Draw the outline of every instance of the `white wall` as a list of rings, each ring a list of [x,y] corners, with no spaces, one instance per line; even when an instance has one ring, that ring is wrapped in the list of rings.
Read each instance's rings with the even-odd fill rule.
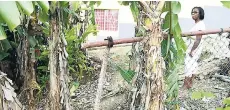
[[[181,25],[182,30],[188,30],[187,28],[193,27],[194,23],[191,18],[191,11],[193,7],[198,6],[202,7],[207,6],[222,6],[221,2],[216,0],[192,0],[194,1],[188,0],[182,0],[184,1],[180,1],[181,5],[181,11],[178,16],[179,16],[179,19],[184,18],[191,19],[191,22],[186,22],[184,25],[184,21]],[[95,8],[104,9],[119,9],[118,24],[119,22],[118,26],[122,23],[130,23],[136,25],[136,23],[135,23],[130,9],[129,6],[122,6],[117,2],[119,1],[108,0],[104,0],[106,1],[102,1],[101,5],[98,7]],[[88,38],[89,41],[95,41],[100,38],[97,37],[99,36],[105,36],[112,35],[114,39],[120,38],[119,37],[119,32],[100,31],[99,31],[98,36],[96,36],[90,35]],[[118,27],[118,31],[121,31],[120,28],[121,27]],[[122,32],[127,32],[123,30],[122,30]],[[187,29],[182,29],[185,27]],[[126,36],[129,37],[131,36]],[[213,14],[215,14],[214,12]],[[131,31],[130,29],[129,31]],[[123,36],[122,38],[124,38]]]
[[[205,6],[222,6],[221,2],[220,1],[212,0],[197,0],[199,1],[195,0],[182,0],[180,1],[181,5],[181,11],[178,16],[180,17],[178,18],[191,18],[191,11],[193,7],[198,6],[202,7],[203,8]]]
[[[110,32],[112,31],[99,31],[97,36],[93,36],[92,34],[88,36],[88,42],[97,41],[99,39],[103,39],[107,37],[107,36],[111,36],[115,39],[118,39],[119,37],[119,24],[122,23],[128,23],[135,24],[131,11],[129,7],[130,6],[124,6],[119,4],[118,1],[113,1],[107,0],[109,1],[102,1],[100,6],[94,8],[97,9],[117,9],[119,10],[118,17],[118,31]],[[98,38],[99,37],[101,38]]]

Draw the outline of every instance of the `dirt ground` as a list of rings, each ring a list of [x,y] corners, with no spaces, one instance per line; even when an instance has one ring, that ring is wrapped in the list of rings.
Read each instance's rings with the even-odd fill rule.
[[[125,82],[119,72],[115,68],[115,64],[119,65],[125,68],[129,67],[128,66],[128,59],[127,53],[131,48],[131,46],[126,46],[124,47],[116,47],[111,49],[110,52],[106,74],[106,78],[104,82],[103,93],[101,101],[101,104],[102,110],[127,110],[128,108],[128,101],[127,101],[130,87],[127,82]],[[73,105],[75,109],[76,110],[93,110],[93,108],[97,90],[98,79],[99,73],[100,75],[101,64],[96,62],[92,61],[95,69],[96,67],[95,73],[91,76],[91,80],[89,81],[85,84],[80,85],[78,89],[73,97],[74,104]],[[88,52],[89,57],[93,57],[98,59],[102,59],[104,51],[103,47],[98,49],[93,49],[89,50],[89,54]]]
[[[193,86],[191,90],[187,90],[179,89],[180,96],[179,94],[179,99],[181,110],[215,110],[215,108],[223,106],[222,100],[228,96],[230,91],[229,84],[228,82],[225,82],[217,78],[212,77],[213,74],[220,72],[218,67],[218,63],[220,63],[220,59],[218,59],[207,61],[203,59],[200,63],[201,67],[201,71],[195,80]],[[101,104],[102,106],[102,110],[129,110],[129,103],[128,105],[129,97],[129,91],[132,89],[129,84],[126,83],[119,73],[112,64],[122,64],[125,69],[128,64],[129,59],[128,54],[130,52],[131,46],[129,45],[125,45],[123,46],[115,47],[111,49],[110,54],[109,64],[107,70],[106,79],[104,83],[103,96]],[[75,110],[93,110],[93,106],[96,93],[97,86],[98,80],[98,76],[100,73],[101,65],[95,62],[95,68],[97,69],[93,75],[90,81],[85,84],[81,84],[73,97],[73,101],[74,101],[73,105],[75,108]],[[191,93],[194,91],[199,91],[201,90],[214,93],[215,97],[211,99],[195,100],[191,100]],[[98,57],[96,58],[101,59],[103,55],[103,48],[93,49],[89,50],[89,56]]]
[[[223,105],[222,100],[227,97],[228,97],[230,89],[229,87],[229,83],[224,82],[219,80],[220,79],[212,78],[211,79],[207,78],[209,79],[204,79],[200,80],[196,79],[191,91],[185,90],[181,90],[181,93],[186,95],[183,96],[179,95],[181,110],[215,110],[215,108],[224,106]],[[214,93],[215,97],[215,98],[210,99],[196,100],[192,100],[191,97],[192,91],[200,91],[202,90],[207,92],[211,92]]]

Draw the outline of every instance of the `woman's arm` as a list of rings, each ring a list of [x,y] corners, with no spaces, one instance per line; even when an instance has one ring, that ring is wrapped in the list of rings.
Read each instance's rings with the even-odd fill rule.
[[[198,35],[197,34],[196,39],[194,43],[190,53],[189,54],[192,58],[194,54],[194,51],[199,45],[201,41],[202,35]]]

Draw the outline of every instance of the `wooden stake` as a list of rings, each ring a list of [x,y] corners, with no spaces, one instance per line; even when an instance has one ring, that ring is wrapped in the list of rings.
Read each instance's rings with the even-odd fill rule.
[[[108,58],[110,49],[108,46],[105,50],[103,58],[102,66],[101,71],[99,77],[98,83],[98,87],[95,101],[94,110],[100,110],[101,106],[100,108],[100,100],[102,95],[103,89],[103,82],[105,82],[105,77],[107,66]]]

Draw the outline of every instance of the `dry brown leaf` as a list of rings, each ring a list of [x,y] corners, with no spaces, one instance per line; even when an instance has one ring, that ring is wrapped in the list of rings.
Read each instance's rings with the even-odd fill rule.
[[[10,92],[12,91],[3,86],[1,86],[6,100],[13,102],[14,101],[13,96],[14,95]]]

